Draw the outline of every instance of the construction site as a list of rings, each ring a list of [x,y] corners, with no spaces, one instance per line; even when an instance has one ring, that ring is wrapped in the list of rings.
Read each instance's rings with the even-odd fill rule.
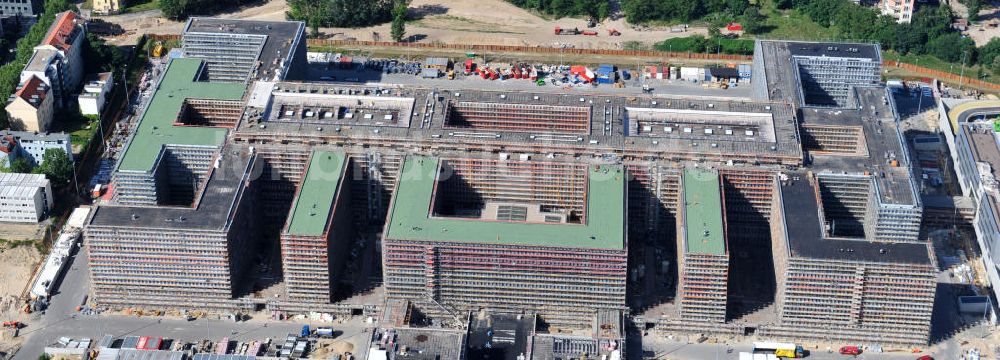
[[[919,235],[922,210],[891,95],[864,70],[842,90],[815,85],[840,81],[785,58],[819,56],[801,49],[847,49],[843,58],[879,63],[877,45],[758,42],[754,62],[753,100],[594,93],[502,91],[434,86],[314,82],[293,78],[296,51],[279,52],[283,60],[270,59],[269,43],[296,44],[304,34],[270,35],[255,47],[259,64],[294,64],[261,78],[259,68],[224,70],[225,63],[198,55],[205,47],[172,61],[115,171],[111,201],[98,207],[85,230],[96,303],[122,308],[270,311],[273,315],[318,312],[353,316],[391,311],[396,326],[420,317],[445,326],[469,326],[470,315],[481,311],[537,317],[539,328],[575,329],[591,336],[612,326],[621,340],[621,318],[640,323],[660,334],[683,332],[759,335],[773,337],[927,344],[937,269],[932,248]],[[250,34],[287,28],[262,22],[225,20],[227,27],[200,18],[199,43],[232,36],[233,27]],[[565,347],[573,342],[536,340],[533,346]]]

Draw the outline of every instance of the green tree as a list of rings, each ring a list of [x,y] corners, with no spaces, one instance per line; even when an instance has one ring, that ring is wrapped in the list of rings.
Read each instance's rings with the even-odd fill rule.
[[[705,53],[708,47],[713,41],[704,37],[700,35],[696,35],[689,37],[690,43],[688,50],[695,53]]]
[[[125,61],[125,55],[118,47],[106,44],[104,40],[96,36],[91,33],[87,33],[87,41],[84,50],[85,73],[91,73],[111,71],[123,65]]]
[[[979,13],[982,8],[982,4],[980,0],[966,0],[962,2],[967,6],[967,18],[970,22],[978,19]]]
[[[978,50],[978,58],[980,63],[988,66],[992,66],[996,58],[1000,57],[1000,38],[991,38],[990,41]]]
[[[311,25],[338,27],[361,27],[388,22],[392,19],[392,13],[396,0],[367,0],[363,1],[347,0],[287,0],[288,10],[285,17],[294,20],[308,21]]]
[[[31,164],[25,159],[21,157],[16,158],[10,162],[9,167],[7,163],[10,157],[0,160],[0,172],[9,173],[29,173],[32,171]]]
[[[1000,57],[995,57],[991,65],[991,68],[994,75],[1000,75]]]
[[[598,4],[596,11],[596,18],[600,21],[608,18],[610,14],[610,6],[607,1],[603,1]]]
[[[168,18],[175,19],[182,17],[186,12],[186,0],[160,0],[160,9],[164,16]]]
[[[160,9],[166,17],[173,19],[182,19],[194,14],[206,14],[246,3],[253,0],[160,0]]]
[[[960,34],[956,33],[949,33],[930,39],[927,44],[927,52],[932,55],[946,61],[953,62],[958,62],[964,59],[966,64],[970,64],[974,62],[975,54],[974,44],[970,39],[962,38]]]
[[[744,32],[750,34],[756,34],[760,33],[763,28],[764,20],[763,16],[759,13],[759,8],[755,7],[748,7],[744,12],[741,20]]]
[[[45,174],[48,179],[54,184],[61,185],[68,183],[72,179],[74,168],[68,154],[62,149],[47,149],[43,155],[42,164],[33,171],[36,173]]]
[[[405,35],[405,17],[407,9],[407,1],[398,1],[393,10],[393,18],[391,26],[391,36],[394,42],[401,42]]]

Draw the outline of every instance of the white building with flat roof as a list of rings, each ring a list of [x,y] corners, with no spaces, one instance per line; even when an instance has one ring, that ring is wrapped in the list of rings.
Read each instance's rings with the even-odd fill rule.
[[[84,85],[82,92],[78,95],[78,100],[81,113],[85,115],[96,115],[100,116],[106,102],[106,97],[110,92],[113,81],[111,72],[103,72],[91,76]]]
[[[1,173],[0,178],[0,222],[36,223],[44,219],[53,205],[53,200],[50,182],[43,174]]]

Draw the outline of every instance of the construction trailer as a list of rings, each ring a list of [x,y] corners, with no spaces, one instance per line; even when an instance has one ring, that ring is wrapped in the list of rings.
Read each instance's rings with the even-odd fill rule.
[[[434,69],[442,73],[448,70],[451,64],[450,59],[441,57],[427,57],[422,67],[426,70]]]

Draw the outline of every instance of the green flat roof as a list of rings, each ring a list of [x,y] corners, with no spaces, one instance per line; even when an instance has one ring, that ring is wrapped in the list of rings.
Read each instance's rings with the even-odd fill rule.
[[[439,170],[439,159],[431,157],[409,156],[405,161],[395,193],[386,234],[387,238],[408,240],[560,247],[619,250],[625,247],[625,174],[620,166],[601,165],[600,169],[590,165],[588,172],[587,207],[586,224],[561,224],[525,223],[430,217],[430,206]]]
[[[684,174],[684,212],[686,252],[691,253],[721,255],[726,254],[726,246],[723,229],[721,192],[718,172],[712,170],[698,169],[685,169]]]
[[[325,151],[314,151],[297,195],[286,233],[299,236],[319,236],[324,234],[338,190],[338,186],[346,164],[345,157],[342,153]]]
[[[227,130],[222,128],[187,126],[177,126],[173,125],[185,99],[240,100],[244,93],[244,84],[228,83],[214,83],[194,81],[203,60],[190,58],[179,58],[171,60],[158,88],[152,98],[119,165],[119,170],[140,171],[147,171],[152,169],[154,161],[164,145],[188,145],[219,146],[224,140]]]

